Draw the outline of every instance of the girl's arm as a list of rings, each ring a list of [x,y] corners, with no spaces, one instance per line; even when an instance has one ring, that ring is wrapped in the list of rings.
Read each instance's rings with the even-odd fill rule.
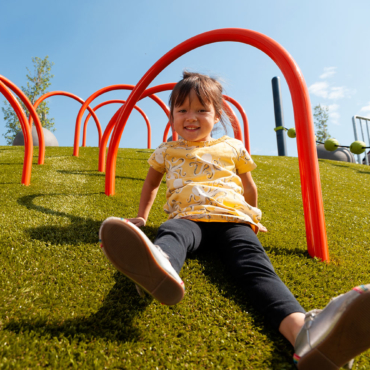
[[[150,167],[142,189],[139,207],[138,215],[134,218],[128,219],[130,222],[134,223],[137,227],[145,226],[150,211],[154,201],[163,176],[163,174],[157,171]]]
[[[240,174],[239,177],[241,178],[244,190],[244,198],[247,203],[252,206],[257,208],[258,206],[258,198],[257,187],[252,177],[250,172],[245,172],[247,173]],[[268,232],[267,228],[260,223],[258,223],[259,231],[264,232]]]
[[[258,200],[257,187],[252,177],[250,172],[245,172],[247,173],[240,174],[239,177],[241,178],[244,190],[244,198],[247,203],[252,206],[257,208],[258,207],[257,202],[258,204]]]

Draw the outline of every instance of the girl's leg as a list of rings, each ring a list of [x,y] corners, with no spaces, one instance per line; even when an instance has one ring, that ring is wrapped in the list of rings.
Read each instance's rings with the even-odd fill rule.
[[[218,224],[219,236],[221,251],[226,262],[230,270],[242,288],[248,296],[248,301],[252,303],[256,308],[260,312],[268,319],[275,328],[281,331],[284,336],[293,344],[303,322],[305,311],[297,301],[293,295],[286,286],[276,274],[269,259],[257,237],[249,226],[244,224],[230,223]]]
[[[169,257],[170,262],[177,273],[179,273],[185,261],[187,254],[196,251],[201,244],[202,236],[201,223],[197,223],[186,219],[171,219],[162,224],[159,228],[154,244],[159,246]]]

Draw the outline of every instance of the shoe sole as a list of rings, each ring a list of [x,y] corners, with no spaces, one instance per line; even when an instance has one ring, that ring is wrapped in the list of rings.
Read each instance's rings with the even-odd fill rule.
[[[370,290],[359,295],[346,309],[328,336],[312,350],[299,359],[298,366],[298,370],[334,370],[339,369],[352,359],[366,350],[370,347]]]
[[[150,249],[151,241],[141,231],[127,221],[114,218],[111,218],[103,223],[100,230],[100,235],[102,242],[101,247],[104,253],[111,263],[122,273],[130,279],[136,284],[140,286],[157,300],[163,304],[168,305],[174,305],[180,302],[184,296],[184,289],[182,285],[164,269],[160,266]]]

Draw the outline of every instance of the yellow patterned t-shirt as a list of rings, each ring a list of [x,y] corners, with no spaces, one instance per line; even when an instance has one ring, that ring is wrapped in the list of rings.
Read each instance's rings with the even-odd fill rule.
[[[249,223],[257,234],[258,230],[257,224],[261,221],[261,212],[258,208],[250,206],[244,199],[242,181],[238,175],[253,170],[256,166],[240,140],[224,136],[219,139],[201,142],[193,142],[182,140],[172,142],[162,143],[149,158],[148,162],[153,169],[161,173],[166,173],[167,190],[166,195],[167,201],[163,209],[169,215],[169,219],[183,218],[203,222],[228,222]]]

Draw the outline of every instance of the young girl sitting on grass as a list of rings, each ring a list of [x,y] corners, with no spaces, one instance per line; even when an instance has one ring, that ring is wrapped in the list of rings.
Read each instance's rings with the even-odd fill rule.
[[[170,117],[172,128],[182,139],[175,142],[162,143],[149,158],[150,167],[142,191],[137,218],[125,219],[111,217],[104,221],[100,229],[101,247],[107,257],[116,268],[136,284],[139,292],[143,289],[163,304],[174,305],[183,299],[185,287],[183,282],[178,275],[188,254],[203,249],[211,250],[219,254],[246,294],[249,302],[271,322],[295,347],[294,359],[299,369],[315,370],[322,369],[338,369],[370,346],[370,285],[360,286],[332,300],[323,311],[316,310],[306,313],[289,290],[276,274],[269,259],[256,235],[258,231],[267,232],[266,228],[260,223],[262,213],[257,207],[257,188],[250,173],[256,166],[241,141],[225,136],[215,140],[210,135],[216,123],[220,121],[224,124],[222,108],[223,104],[221,84],[214,79],[197,73],[184,72],[183,79],[177,83],[170,96]],[[165,172],[167,187],[165,211],[170,217],[159,228],[155,241],[151,242],[139,228],[145,224]]]

